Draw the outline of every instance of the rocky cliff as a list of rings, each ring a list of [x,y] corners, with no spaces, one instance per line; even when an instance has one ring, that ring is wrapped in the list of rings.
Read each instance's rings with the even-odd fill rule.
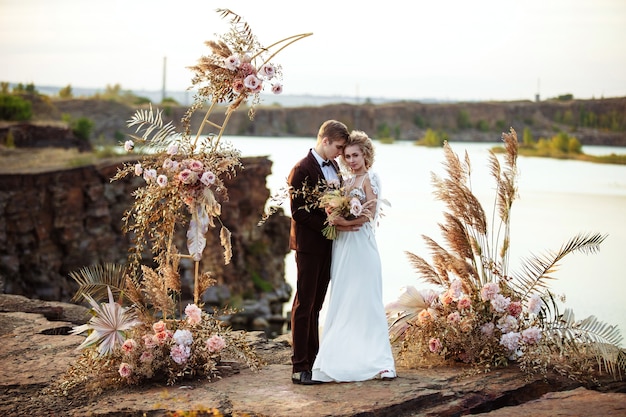
[[[21,172],[0,175],[0,281],[4,287],[3,292],[44,300],[69,301],[75,293],[77,286],[69,274],[87,266],[108,263],[126,264],[131,237],[122,232],[122,216],[133,203],[132,191],[143,181],[139,177],[110,182],[122,161],[117,161],[68,169],[31,173]],[[270,193],[264,181],[270,173],[272,162],[265,157],[242,158],[243,167],[234,178],[226,182],[230,199],[222,202],[222,220],[232,233],[233,255],[230,265],[224,265],[218,234],[220,230],[211,230],[207,239],[207,249],[201,262],[200,271],[211,271],[218,284],[205,293],[205,301],[208,305],[246,307],[246,316],[251,320],[265,318],[260,327],[267,327],[272,320],[282,325],[283,304],[291,298],[291,288],[284,278],[284,259],[288,251],[289,218],[279,213],[261,227],[257,226]],[[183,284],[183,299],[191,299],[190,285],[193,280],[193,263],[182,260],[181,273]],[[185,231],[182,227],[175,240],[180,251],[186,251]],[[211,246],[221,250],[212,251]]]
[[[226,135],[315,137],[321,122],[331,118],[343,121],[351,128],[363,130],[375,138],[379,138],[384,130],[390,136],[400,140],[417,140],[423,137],[428,128],[445,132],[451,141],[475,141],[498,142],[502,133],[513,127],[520,133],[528,127],[536,140],[541,137],[550,138],[560,130],[575,136],[584,145],[626,146],[626,97],[591,100],[495,102],[437,103],[402,102],[376,105],[370,104],[339,104],[314,107],[302,107],[286,108],[271,106],[258,106],[253,122],[249,118],[245,107],[234,113],[227,126]],[[134,112],[134,108],[117,103],[98,100],[72,99],[52,101],[58,112],[71,115],[75,119],[82,117],[93,119],[95,123],[93,137],[110,141],[127,133],[126,122]],[[186,107],[167,106],[163,108],[164,118],[178,124],[185,113]],[[197,112],[192,119],[193,130],[199,126],[203,114]],[[214,121],[220,124],[224,117],[224,111],[217,110]],[[38,118],[52,117],[53,113],[41,113]]]

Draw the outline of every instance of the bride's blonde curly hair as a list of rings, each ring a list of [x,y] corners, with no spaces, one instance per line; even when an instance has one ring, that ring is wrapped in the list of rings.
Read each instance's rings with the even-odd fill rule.
[[[355,145],[359,146],[364,158],[365,166],[366,170],[370,169],[374,162],[374,148],[372,140],[368,136],[364,131],[357,130],[353,130],[350,134],[344,148],[344,152],[348,146]],[[342,153],[341,158],[342,161],[345,165],[345,160]]]

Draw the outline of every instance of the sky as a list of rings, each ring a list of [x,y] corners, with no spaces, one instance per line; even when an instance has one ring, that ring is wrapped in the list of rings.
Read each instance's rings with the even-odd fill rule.
[[[272,61],[282,66],[284,94],[417,100],[424,99],[483,101],[534,100],[536,93],[543,99],[569,93],[580,99],[626,96],[626,0],[389,0],[374,2],[352,2],[336,0],[295,1],[291,0],[255,1],[171,0],[0,0],[0,81],[48,86],[103,89],[108,85],[118,84],[125,90],[161,91],[164,79],[166,91],[182,91],[191,86],[192,72],[187,68],[211,52],[203,42],[217,38],[231,27],[215,10],[228,7],[246,21],[261,44],[267,46],[290,36],[313,33],[281,50]]]

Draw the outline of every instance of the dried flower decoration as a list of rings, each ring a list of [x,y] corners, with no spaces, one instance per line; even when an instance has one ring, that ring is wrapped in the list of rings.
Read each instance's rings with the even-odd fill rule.
[[[289,44],[312,34],[306,33],[286,38],[267,47],[262,46],[242,18],[228,9],[217,9],[223,18],[230,18],[231,29],[218,39],[205,42],[213,50],[211,55],[201,57],[197,65],[190,67],[195,75],[191,83],[199,89],[194,102],[183,118],[184,133],[177,132],[172,122],[164,123],[161,111],[140,108],[128,122],[128,126],[137,129],[123,147],[129,152],[137,150],[141,144],[150,150],[141,162],[127,165],[112,180],[117,180],[127,176],[141,176],[146,184],[135,192],[135,204],[124,216],[124,230],[134,234],[136,245],[131,263],[136,271],[145,247],[150,247],[158,260],[162,253],[174,252],[172,236],[177,225],[187,225],[187,255],[177,255],[191,258],[197,265],[207,244],[205,236],[209,229],[221,225],[220,240],[224,250],[224,260],[227,265],[232,255],[230,232],[220,221],[221,201],[228,199],[224,179],[235,176],[237,169],[241,167],[239,151],[220,140],[231,115],[243,103],[252,97],[250,117],[254,115],[254,105],[260,101],[259,93],[263,90],[265,83],[271,83],[273,92],[282,92],[282,68],[269,61]],[[207,100],[211,103],[196,134],[191,136],[191,117]],[[209,120],[218,103],[229,103],[224,120],[220,125]],[[196,267],[194,288],[194,302],[198,302],[201,295],[197,288],[200,273]],[[220,130],[203,137],[205,128],[209,126]],[[268,57],[264,56],[276,47],[280,47]]]
[[[269,61],[289,44],[312,34],[308,33],[287,38],[263,48],[241,17],[226,9],[217,9],[223,17],[230,17],[231,30],[218,40],[206,42],[213,52],[191,68],[195,73],[192,84],[200,89],[182,121],[184,132],[178,132],[172,122],[164,123],[161,110],[139,109],[126,124],[136,130],[123,145],[126,152],[137,152],[145,148],[140,161],[126,164],[118,170],[112,181],[128,177],[140,177],[144,183],[133,192],[136,201],[123,217],[123,231],[134,236],[128,266],[110,265],[88,267],[70,275],[80,286],[74,299],[85,298],[92,306],[94,317],[88,324],[75,328],[73,334],[88,333],[87,339],[79,346],[85,352],[68,373],[68,379],[62,383],[63,391],[88,380],[101,387],[116,383],[135,384],[145,380],[165,377],[170,384],[183,377],[202,376],[211,379],[221,376],[218,368],[223,354],[241,359],[253,370],[258,368],[260,361],[241,332],[231,332],[219,319],[220,313],[207,314],[200,303],[202,294],[216,282],[209,271],[201,272],[199,267],[207,242],[205,237],[210,228],[221,227],[219,237],[226,265],[232,257],[231,233],[221,221],[221,203],[228,198],[225,179],[234,177],[242,166],[239,151],[221,139],[230,117],[238,107],[252,97],[251,116],[266,82],[274,93],[282,92],[281,67]],[[194,261],[193,303],[184,308],[186,319],[176,316],[178,302],[182,302],[179,262],[182,257]],[[191,116],[207,102],[211,103],[195,135],[191,135]],[[187,255],[178,251],[174,237],[179,227],[186,227]],[[209,120],[217,105],[228,103],[225,120],[220,124]],[[142,265],[142,259],[147,249],[151,251],[157,267]],[[128,309],[113,301],[113,292],[129,304]],[[97,304],[106,292],[110,303]],[[281,47],[267,58],[262,57],[276,46]],[[217,128],[217,132],[204,133],[208,127]],[[233,314],[228,308],[222,315]]]

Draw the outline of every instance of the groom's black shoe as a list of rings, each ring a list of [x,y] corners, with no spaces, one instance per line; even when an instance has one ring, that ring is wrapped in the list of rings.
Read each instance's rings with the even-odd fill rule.
[[[321,381],[313,380],[312,377],[312,373],[309,371],[300,371],[302,372],[297,372],[292,374],[292,383],[296,384],[305,385],[313,385],[320,384],[323,382]]]

